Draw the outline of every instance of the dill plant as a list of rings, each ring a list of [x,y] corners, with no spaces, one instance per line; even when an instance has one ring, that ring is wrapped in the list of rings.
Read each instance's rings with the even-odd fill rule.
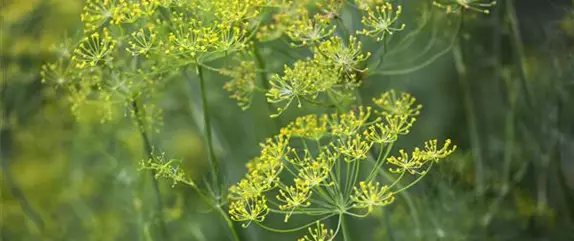
[[[407,26],[401,19],[403,7],[392,2],[373,0],[340,1],[329,0],[88,0],[81,15],[84,35],[77,41],[69,41],[60,47],[61,57],[43,66],[41,74],[44,82],[51,83],[67,92],[72,111],[80,118],[82,105],[95,105],[104,123],[126,112],[134,119],[140,131],[148,158],[140,162],[140,169],[149,170],[154,178],[166,178],[189,186],[225,220],[235,241],[240,239],[232,221],[242,222],[244,227],[252,223],[276,232],[297,231],[308,227],[310,234],[299,240],[332,240],[341,233],[347,241],[351,239],[345,220],[349,217],[366,217],[376,208],[392,204],[396,196],[420,181],[433,165],[453,152],[456,147],[448,140],[440,142],[434,139],[411,151],[399,150],[395,156],[390,154],[399,136],[408,134],[421,108],[410,94],[391,90],[374,99],[372,105],[364,105],[358,100],[357,91],[366,77],[393,72],[379,70],[384,56],[390,52],[391,37],[407,31]],[[280,129],[280,133],[262,143],[260,155],[248,163],[246,176],[227,190],[220,162],[215,152],[211,114],[207,96],[205,71],[212,71],[232,79],[223,87],[244,111],[250,107],[255,95],[263,95],[269,107],[270,118],[276,120],[289,109],[311,106],[328,108],[331,114],[302,116]],[[202,106],[204,133],[211,170],[205,183],[198,184],[179,169],[179,162],[155,154],[150,132],[159,130],[154,122],[161,122],[161,110],[150,101],[156,93],[175,78],[183,78],[199,82]],[[257,47],[282,40],[291,48],[309,53],[284,64],[283,72],[271,73]],[[283,215],[286,223],[293,217],[312,216],[315,221],[289,229],[270,227],[264,224],[266,217],[276,214]],[[454,13],[461,8],[479,10],[490,5],[471,1],[437,2],[433,4]],[[357,30],[346,26],[341,15],[343,7],[349,7],[360,15],[362,25]],[[400,73],[411,72],[426,66],[449,50],[451,46],[412,68],[394,71]],[[404,45],[394,47],[406,50],[429,19],[423,17],[421,27],[405,37]],[[372,55],[364,45],[370,38],[381,45]],[[339,221],[333,230],[320,222],[336,215]],[[154,182],[158,203],[162,197]],[[216,67],[222,58],[228,66]],[[390,181],[385,169],[394,174]],[[191,69],[196,78],[188,78]],[[167,239],[165,227],[160,227]]]
[[[391,156],[392,149],[399,136],[408,134],[421,108],[410,94],[389,91],[374,99],[374,108],[370,106],[361,106],[347,112],[319,115],[309,115],[298,118],[282,129],[279,134],[261,143],[261,154],[247,164],[248,172],[238,183],[229,188],[230,209],[229,213],[234,221],[243,222],[244,228],[253,223],[271,231],[282,232],[294,232],[308,227],[337,215],[339,221],[335,230],[327,230],[322,223],[315,229],[310,229],[310,235],[299,240],[333,240],[336,235],[342,233],[346,240],[350,239],[344,219],[348,216],[361,218],[366,217],[376,208],[391,204],[395,200],[395,196],[417,183],[425,176],[434,164],[445,158],[457,148],[448,140],[441,144],[436,140],[426,141],[423,148],[415,148],[411,153],[400,149],[398,156]],[[304,225],[286,229],[269,227],[264,222],[268,215],[283,215],[287,224],[293,216],[309,216],[316,220]],[[397,175],[391,181],[381,184],[383,168]],[[405,186],[398,185],[401,181],[410,180]],[[375,149],[378,157],[370,156]]]

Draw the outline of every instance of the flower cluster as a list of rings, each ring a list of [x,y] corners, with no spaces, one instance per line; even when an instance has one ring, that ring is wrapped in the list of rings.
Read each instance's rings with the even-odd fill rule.
[[[402,149],[398,158],[388,156],[394,143],[400,135],[407,134],[415,119],[422,108],[410,94],[396,92],[392,90],[384,93],[378,98],[372,99],[375,107],[361,106],[347,112],[319,115],[308,115],[300,117],[283,128],[278,135],[261,144],[261,153],[247,164],[248,172],[243,179],[229,188],[230,214],[234,220],[241,221],[247,225],[254,222],[261,226],[268,215],[276,214],[283,215],[286,223],[295,215],[306,215],[318,217],[327,217],[331,215],[344,215],[355,210],[366,210],[368,215],[374,208],[389,205],[394,201],[396,192],[405,190],[397,188],[404,173],[423,174],[430,168],[430,162],[435,163],[451,154],[455,148],[448,139],[443,147],[439,147],[436,140],[426,142],[423,149],[416,149],[410,159]],[[316,229],[310,231],[312,236],[307,236],[299,240],[331,240],[336,234],[320,226]],[[394,173],[401,174],[390,184],[383,185],[375,179],[388,168]],[[369,172],[364,174],[361,170],[362,166],[370,166]],[[372,150],[380,154],[376,158],[371,155]],[[366,216],[366,214],[353,214],[359,216]],[[384,164],[391,166],[383,168]],[[422,167],[428,167],[421,172]]]
[[[217,0],[209,1],[195,0],[191,1],[171,0],[88,0],[81,15],[85,36],[78,41],[71,41],[69,55],[62,55],[56,62],[46,64],[42,70],[43,81],[54,83],[69,93],[72,109],[78,117],[85,113],[80,111],[83,107],[94,106],[98,111],[106,110],[101,120],[107,121],[129,108],[133,99],[152,96],[157,86],[191,65],[198,65],[243,51],[254,34],[254,26],[259,25],[261,10],[276,3],[270,0]],[[254,87],[252,77],[244,71],[244,76],[233,76],[236,81],[228,85],[226,89],[234,89],[232,97],[240,102],[243,108],[250,104],[250,95]],[[247,69],[250,65],[241,65]]]
[[[308,228],[308,229],[310,236],[305,235],[303,238],[298,239],[298,241],[328,241],[333,240],[335,235],[334,234],[333,230],[327,229],[323,223],[317,222],[316,224],[316,228]]]
[[[181,160],[173,159],[165,161],[165,154],[157,156],[153,156],[146,160],[142,160],[139,164],[140,170],[149,170],[153,171],[155,178],[163,178],[168,179],[173,181],[172,187],[179,183],[188,184],[186,185],[195,186],[195,183],[186,175],[184,171],[180,168]]]
[[[448,14],[449,13],[455,13],[459,12],[463,10],[470,10],[475,11],[481,13],[488,14],[491,12],[488,8],[496,5],[496,1],[486,0],[487,1],[481,0],[436,0],[438,1],[433,1],[433,5],[446,10]]]
[[[372,8],[367,8],[366,12],[368,16],[363,16],[361,22],[367,27],[357,33],[371,37],[375,37],[378,42],[384,39],[386,35],[392,35],[394,32],[401,31],[405,28],[405,24],[402,24],[398,27],[393,27],[402,13],[402,6],[397,6],[395,10],[392,4],[387,2],[381,5],[377,5],[374,9]]]
[[[354,192],[355,194],[350,197],[355,202],[354,207],[359,208],[367,208],[370,213],[374,207],[381,206],[385,206],[392,203],[395,198],[389,188],[389,186],[381,186],[378,182],[374,184],[371,182],[367,183],[363,181],[359,183],[360,188],[354,187]]]
[[[278,113],[274,116],[280,115],[295,99],[297,102],[299,107],[303,106],[301,100],[316,101],[320,94],[331,90],[340,82],[337,73],[316,63],[316,62],[311,59],[306,60],[301,60],[296,62],[293,67],[285,66],[285,68],[283,76],[276,74],[270,80],[271,87],[266,94],[268,102],[272,103],[287,102],[284,106],[277,108]]]
[[[271,87],[266,94],[268,102],[276,104],[282,102],[287,103],[282,107],[277,108],[277,112],[273,117],[280,115],[293,101],[297,101],[297,106],[302,108],[302,101],[306,101],[314,104],[323,103],[318,99],[322,97],[332,101],[341,102],[347,99],[352,99],[348,93],[357,87],[359,83],[357,77],[357,73],[363,71],[359,67],[371,54],[363,54],[361,44],[355,37],[351,36],[345,45],[340,37],[332,37],[318,44],[314,51],[314,58],[296,61],[293,67],[285,66],[284,74],[281,76],[277,74],[273,76],[270,81]]]
[[[232,79],[224,85],[224,89],[231,93],[230,98],[236,100],[239,106],[244,110],[248,108],[251,104],[253,93],[257,88],[256,81],[257,80],[256,65],[254,61],[241,61],[237,66],[231,69],[224,69],[219,71],[223,75],[231,77]]]
[[[385,0],[354,0],[355,4],[358,9],[365,11],[369,9],[378,5],[386,3],[385,2]]]
[[[303,46],[312,45],[313,43],[332,36],[335,30],[335,26],[330,22],[337,15],[342,5],[343,1],[322,1],[302,0],[300,1],[278,1],[274,4],[276,11],[272,16],[271,23],[261,26],[260,30],[257,34],[260,41],[268,41],[276,39],[286,34],[294,43],[293,46]]]

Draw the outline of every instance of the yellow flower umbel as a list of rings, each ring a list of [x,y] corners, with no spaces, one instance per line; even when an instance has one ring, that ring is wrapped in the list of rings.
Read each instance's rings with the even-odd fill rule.
[[[257,88],[256,84],[257,76],[256,70],[256,66],[254,61],[241,61],[238,66],[229,70],[221,70],[220,73],[227,76],[232,77],[231,81],[226,83],[223,88],[227,91],[231,93],[230,99],[236,100],[243,111],[250,107],[253,93]]]
[[[329,122],[329,126],[331,129],[331,134],[334,136],[350,136],[356,134],[360,129],[366,125],[367,121],[371,115],[372,109],[371,107],[365,107],[361,106],[355,111],[350,111],[346,113],[338,114],[332,114]],[[376,121],[380,121],[377,118]]]
[[[394,130],[391,129],[390,126],[382,123],[377,123],[375,124],[370,126],[367,128],[369,129],[364,132],[366,139],[374,143],[379,144],[391,143],[397,140],[398,136],[398,133]]]
[[[317,228],[308,228],[309,234],[310,236],[306,235],[302,238],[298,239],[298,241],[330,241],[334,239],[335,235],[333,230],[329,229],[327,229],[323,223],[317,222],[316,227]]]
[[[386,1],[384,0],[355,0],[354,2],[358,9],[365,11],[377,5],[382,4]]]
[[[84,32],[91,32],[102,26],[113,17],[115,11],[120,7],[117,0],[88,0],[84,6],[83,13],[79,16],[84,24]]]
[[[334,33],[335,29],[334,27],[330,26],[330,22],[327,19],[321,18],[321,15],[316,15],[313,17],[309,17],[309,15],[305,9],[300,9],[296,10],[299,11],[298,18],[293,21],[291,26],[287,27],[285,33],[294,41],[300,44],[292,44],[295,46],[306,46],[320,41],[331,36]]]
[[[446,140],[442,148],[438,149],[437,143],[437,139],[425,142],[425,147],[423,151],[422,152],[423,158],[428,160],[437,162],[441,159],[445,158],[456,150],[456,145],[451,146],[451,140],[449,139]]]
[[[463,10],[470,10],[486,14],[490,13],[489,7],[492,7],[496,5],[496,1],[488,0],[436,0],[438,1],[433,1],[433,5],[446,10],[448,14],[449,13],[457,13]]]
[[[125,49],[134,56],[142,55],[148,57],[150,52],[155,48],[158,43],[157,34],[154,29],[153,25],[147,28],[143,28],[131,34],[131,39],[127,41],[129,46]]]
[[[371,182],[367,183],[363,181],[359,183],[360,189],[354,187],[354,193],[350,198],[355,202],[354,207],[357,208],[367,208],[370,213],[374,207],[379,207],[388,205],[392,203],[395,199],[395,198],[387,185],[381,187],[379,182],[374,184]]]
[[[319,115],[308,115],[301,117],[290,123],[275,137],[267,139],[262,148],[261,154],[248,164],[248,173],[237,184],[230,187],[230,200],[233,206],[246,202],[254,197],[267,196],[268,215],[283,215],[285,222],[290,222],[292,216],[303,216],[314,217],[317,222],[337,214],[341,219],[346,215],[365,218],[374,208],[389,205],[394,201],[394,196],[417,183],[429,170],[433,163],[437,163],[452,153],[454,149],[448,140],[443,147],[438,148],[436,140],[426,142],[424,149],[415,149],[410,157],[403,149],[399,151],[400,157],[389,157],[394,145],[399,136],[407,134],[422,108],[411,95],[390,90],[373,100],[376,111],[372,111],[372,106],[359,106],[350,111]],[[319,227],[300,240],[333,240],[337,232],[327,231],[326,227]],[[417,179],[406,185],[397,185],[404,177],[405,173],[419,174]],[[384,173],[388,169],[397,174],[388,186],[379,184],[377,178],[388,181],[388,174]],[[259,221],[257,224],[271,230],[278,230],[269,227]],[[353,213],[364,208],[366,213]],[[253,219],[242,219],[249,223]],[[375,157],[371,152],[379,152]],[[299,73],[288,73],[293,76]]]
[[[397,166],[397,168],[390,168],[389,171],[396,173],[404,173],[405,171],[411,174],[426,174],[426,170],[419,170],[431,161],[436,162],[447,157],[449,155],[456,149],[456,146],[451,146],[451,141],[447,139],[443,147],[438,150],[437,144],[437,140],[433,140],[425,142],[425,149],[423,150],[416,148],[415,149],[410,156],[403,150],[400,150],[400,157],[391,157],[387,159],[388,163]]]
[[[267,206],[267,202],[265,196],[257,196],[259,197],[247,198],[238,200],[230,203],[229,212],[232,220],[240,222],[246,222],[241,226],[246,227],[252,222],[264,222],[265,218],[269,211]]]
[[[422,158],[421,154],[420,149],[415,149],[410,157],[402,148],[399,152],[401,156],[395,157],[389,157],[387,160],[388,163],[397,166],[397,168],[389,168],[389,171],[396,173],[404,173],[405,171],[411,174],[423,174],[425,173],[424,169],[423,171],[418,170],[426,164],[426,160]]]
[[[377,41],[381,41],[388,35],[392,35],[394,32],[401,31],[405,28],[405,24],[402,24],[398,27],[394,27],[395,24],[400,16],[402,12],[402,6],[397,6],[396,11],[391,3],[387,2],[383,4],[375,7],[375,9],[369,8],[367,10],[367,16],[363,17],[361,22],[367,27],[357,33],[360,34],[376,38]]]
[[[348,42],[344,44],[340,37],[335,36],[319,44],[315,53],[315,58],[317,62],[332,67],[351,80],[355,80],[356,76],[356,72],[362,72],[367,69],[360,69],[359,64],[368,59],[371,53],[362,54],[362,45],[355,36],[350,36]]]
[[[419,115],[422,105],[415,105],[416,99],[412,95],[403,92],[398,94],[393,89],[384,93],[378,98],[373,99],[373,101],[382,111],[378,113],[387,113],[392,115],[396,115],[403,116],[401,115],[412,116],[410,117]]]
[[[320,94],[333,90],[339,81],[339,77],[338,73],[324,66],[317,64],[310,59],[297,61],[292,68],[285,65],[284,76],[274,75],[270,80],[271,89],[266,93],[267,101],[274,104],[278,103],[287,102],[283,106],[276,109],[278,113],[271,116],[276,117],[282,113],[290,106],[293,101],[297,101],[297,106],[302,108],[302,101],[305,100],[311,102],[315,102]]]
[[[288,210],[288,212],[285,216],[285,222],[287,222],[289,218],[295,209],[311,206],[309,199],[312,193],[309,186],[306,183],[299,179],[295,179],[295,185],[291,186],[285,187],[279,190],[280,195],[277,195],[277,200],[284,203],[278,207],[282,210]]]
[[[99,64],[110,63],[113,59],[112,54],[116,45],[116,41],[111,38],[106,28],[101,34],[97,32],[93,33],[88,37],[86,37],[74,51],[74,55],[72,56],[72,60],[75,64],[75,68],[81,69],[89,67],[95,67]]]
[[[331,168],[331,163],[329,163],[330,160],[322,156],[311,162],[305,162],[303,167],[299,170],[298,174],[301,183],[308,187],[314,187],[323,183],[323,181],[327,179]]]
[[[313,140],[317,141],[321,139],[327,135],[328,116],[326,115],[319,117],[315,115],[307,115],[302,117],[298,117],[295,121],[289,124],[285,129],[291,136],[295,137],[299,137]]]
[[[350,162],[357,160],[366,159],[368,152],[374,143],[372,142],[365,141],[361,135],[358,134],[354,136],[350,136],[346,141],[339,139],[338,145],[333,145],[336,151],[340,153],[345,157],[345,161]]]

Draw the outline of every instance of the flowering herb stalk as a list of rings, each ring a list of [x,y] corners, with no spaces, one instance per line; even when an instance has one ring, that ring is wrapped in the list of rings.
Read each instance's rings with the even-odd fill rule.
[[[261,144],[261,153],[247,164],[248,173],[236,184],[229,188],[230,214],[234,221],[242,222],[245,228],[253,223],[272,231],[298,231],[337,215],[339,220],[336,230],[324,231],[320,223],[318,229],[311,229],[311,236],[324,238],[315,240],[331,240],[341,232],[345,236],[344,220],[348,217],[363,218],[371,214],[374,209],[392,204],[397,194],[406,190],[420,181],[430,170],[432,166],[452,153],[457,148],[448,140],[441,144],[436,139],[425,142],[423,147],[408,152],[401,149],[396,156],[389,156],[399,136],[408,134],[421,108],[410,94],[390,91],[373,100],[374,106],[360,106],[348,112],[319,115],[309,115],[300,117],[281,129],[280,133]],[[285,223],[290,223],[293,218],[301,216],[312,217],[315,221],[289,229],[268,227],[265,223],[265,219],[274,215],[283,216]],[[394,180],[384,180],[379,174],[380,169],[385,169],[394,174]],[[371,159],[368,154],[373,149],[379,152],[377,159]],[[408,182],[405,186],[398,188],[400,182]],[[299,240],[313,240],[307,236]]]

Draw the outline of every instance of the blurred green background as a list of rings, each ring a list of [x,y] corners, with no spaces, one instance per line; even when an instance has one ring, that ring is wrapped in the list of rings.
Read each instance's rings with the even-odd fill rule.
[[[489,15],[473,14],[466,17],[459,46],[416,72],[369,77],[360,88],[361,98],[367,99],[391,88],[412,93],[425,107],[411,134],[400,142],[410,145],[433,137],[450,138],[459,146],[453,158],[441,164],[428,180],[418,185],[399,201],[366,220],[351,220],[352,231],[357,240],[574,240],[574,7],[572,1],[530,0],[501,0]],[[52,49],[68,35],[74,35],[80,31],[79,16],[84,2],[75,0],[3,0],[1,7],[0,147],[1,177],[0,236],[2,240],[155,240],[159,214],[166,218],[170,240],[229,240],[223,222],[187,188],[160,181],[164,209],[158,214],[149,174],[138,171],[138,162],[144,158],[144,147],[135,124],[128,118],[117,118],[102,124],[93,109],[85,109],[81,119],[76,119],[71,112],[65,94],[52,86],[40,83],[40,66],[58,55]],[[258,143],[277,132],[278,128],[268,117],[263,96],[255,96],[251,110],[241,111],[221,87],[229,78],[208,72],[209,102],[213,111],[217,151],[225,164],[226,179],[231,184],[244,174],[244,163],[259,152]],[[198,88],[175,80],[158,92],[156,104],[162,110],[152,117],[159,132],[152,135],[153,144],[169,156],[184,160],[183,169],[196,180],[207,171],[207,156],[200,132],[202,126]],[[421,42],[389,59],[390,68],[411,65],[429,58],[410,59],[428,43],[428,37],[447,28],[439,25],[428,31]],[[240,231],[244,240],[296,240],[297,235],[270,233],[253,225]],[[263,46],[262,54],[269,68],[277,73],[282,69],[281,55]],[[293,110],[280,118],[283,125],[302,113]],[[443,41],[431,53],[441,51],[448,43]],[[354,19],[343,14],[343,20],[353,23]]]

